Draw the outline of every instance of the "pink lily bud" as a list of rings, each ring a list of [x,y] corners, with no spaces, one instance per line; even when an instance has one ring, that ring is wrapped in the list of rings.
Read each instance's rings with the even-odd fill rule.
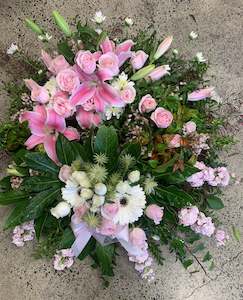
[[[200,89],[193,92],[188,95],[188,101],[197,101],[202,100],[206,98],[208,98],[212,96],[212,92],[214,91],[214,87],[208,87],[206,88]]]
[[[169,36],[162,42],[161,43],[158,48],[154,55],[154,60],[156,60],[162,56],[170,47],[173,40],[173,36]]]
[[[49,95],[47,90],[43,87],[38,85],[34,80],[30,79],[25,79],[24,82],[27,87],[31,92],[31,97],[32,101],[36,101],[43,104],[49,101]]]
[[[133,54],[133,55],[131,59],[131,63],[133,68],[136,70],[137,70],[143,67],[145,63],[148,58],[148,56],[144,51],[140,50]]]
[[[171,74],[169,73],[170,69],[169,65],[163,65],[161,66],[160,66],[156,68],[151,72],[149,73],[148,78],[149,78],[153,81],[159,80],[159,79],[168,74]]]

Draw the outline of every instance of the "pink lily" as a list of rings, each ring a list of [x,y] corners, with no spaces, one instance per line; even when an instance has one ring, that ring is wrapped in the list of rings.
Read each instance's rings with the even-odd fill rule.
[[[32,149],[39,144],[43,144],[47,154],[54,162],[58,162],[56,151],[56,144],[57,138],[59,133],[62,133],[67,139],[72,140],[79,139],[80,135],[76,129],[72,127],[66,127],[65,119],[59,115],[52,109],[48,109],[44,106],[38,104],[34,109],[34,111],[28,111],[21,114],[20,118],[20,122],[28,121],[30,130],[32,134],[25,143],[26,149]]]
[[[80,127],[85,129],[90,128],[94,125],[94,126],[98,126],[101,122],[101,118],[100,115],[93,111],[87,111],[80,107],[77,111],[76,118],[78,123]]]
[[[188,95],[188,101],[197,101],[202,100],[206,98],[208,98],[212,96],[212,92],[214,91],[214,87],[208,87],[206,88],[200,89],[193,92]]]
[[[163,41],[162,41],[155,53],[154,56],[154,60],[156,60],[162,56],[165,52],[167,52],[171,45],[173,40],[173,36],[169,36]]]
[[[53,60],[52,58],[48,53],[43,50],[41,52],[41,56],[44,63],[50,72],[56,75],[61,71],[65,69],[70,67],[69,63],[68,63],[63,55],[60,55],[56,56]]]
[[[36,101],[43,104],[49,101],[49,94],[45,87],[43,87],[37,84],[34,80],[30,79],[25,79],[24,82],[27,87],[31,92],[31,99],[34,101]]]
[[[169,65],[162,65],[157,67],[148,74],[148,78],[152,80],[153,81],[159,80],[161,78],[168,74],[171,74],[169,73],[170,69]]]

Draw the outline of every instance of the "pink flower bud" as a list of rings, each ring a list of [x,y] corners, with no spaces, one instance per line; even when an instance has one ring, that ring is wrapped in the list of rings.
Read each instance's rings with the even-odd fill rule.
[[[208,87],[206,88],[197,90],[193,92],[188,95],[188,101],[196,101],[203,100],[203,99],[211,97],[213,90],[214,92],[214,87]]]
[[[170,47],[173,40],[173,36],[169,36],[162,42],[161,43],[158,48],[154,55],[154,59],[156,60],[162,56]]]
[[[140,113],[148,113],[152,111],[156,108],[157,104],[156,100],[149,94],[148,94],[144,96],[143,96],[139,103],[139,109]]]
[[[178,215],[180,222],[180,224],[183,224],[185,226],[190,226],[196,223],[199,213],[199,211],[197,207],[196,206],[192,206],[190,207],[182,208],[179,213]]]
[[[145,232],[144,233],[143,229],[137,227],[133,229],[132,230],[129,235],[129,238],[131,242],[134,246],[141,247],[142,247],[146,244],[146,240],[147,240]]]
[[[148,206],[145,211],[146,216],[154,221],[154,222],[157,226],[161,221],[163,217],[164,212],[163,211],[164,208],[160,207],[159,206],[155,204],[152,204]]]
[[[100,228],[99,229],[99,233],[102,233],[100,234],[111,236],[116,234],[117,230],[117,225],[115,224],[110,220],[103,218],[101,224]]]
[[[190,121],[186,123],[185,123],[183,127],[183,132],[185,135],[190,134],[196,131],[196,126],[195,122],[191,121]]]
[[[140,50],[138,51],[134,54],[133,55],[131,59],[131,62],[133,69],[137,70],[143,67],[145,63],[149,56],[144,52],[144,51]]]
[[[169,127],[173,120],[173,116],[171,112],[161,107],[159,107],[153,112],[151,116],[151,120],[154,121],[157,126],[157,127],[161,128],[165,128]]]
[[[161,66],[160,66],[156,68],[151,72],[148,74],[148,78],[152,80],[153,81],[155,81],[160,79],[164,76],[168,74],[171,74],[169,73],[170,69],[169,65],[163,65]]]
[[[58,177],[62,182],[66,182],[68,180],[72,173],[72,171],[71,167],[67,165],[63,165],[60,169]]]

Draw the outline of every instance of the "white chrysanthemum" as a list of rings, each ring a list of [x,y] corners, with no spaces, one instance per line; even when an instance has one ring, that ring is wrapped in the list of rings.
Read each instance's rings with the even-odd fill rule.
[[[115,118],[119,119],[123,111],[123,108],[119,107],[117,107],[107,106],[105,110],[105,116],[106,120],[109,120],[113,117],[117,117]]]
[[[202,52],[198,52],[196,55],[196,58],[199,63],[206,62],[206,60],[203,56]]]
[[[114,218],[114,222],[123,225],[135,222],[136,221],[142,216],[146,203],[146,199],[145,194],[143,190],[140,185],[132,186],[128,185],[127,183],[123,185],[121,181],[118,185],[120,187],[116,188],[121,192],[116,192],[115,196],[115,200],[119,203],[119,208],[118,212]]]
[[[84,202],[84,198],[83,200],[80,196],[80,188],[78,187],[74,187],[66,186],[66,187],[61,189],[62,196],[63,200],[64,200],[68,203],[73,207],[75,207]]]
[[[147,195],[154,193],[154,189],[158,186],[157,182],[155,181],[153,177],[149,176],[145,179],[144,184],[144,190]]]
[[[106,18],[107,17],[103,15],[101,11],[97,11],[95,14],[93,19],[91,20],[94,22],[98,24],[100,24],[104,22]]]

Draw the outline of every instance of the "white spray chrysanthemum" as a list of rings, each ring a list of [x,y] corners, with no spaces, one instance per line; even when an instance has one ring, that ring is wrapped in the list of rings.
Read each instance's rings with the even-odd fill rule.
[[[19,50],[18,46],[14,43],[12,43],[9,48],[8,48],[6,52],[8,55],[12,55]]]
[[[195,39],[199,36],[198,35],[196,32],[192,31],[191,31],[189,35],[190,39],[194,40]]]
[[[104,22],[106,18],[101,11],[97,11],[95,14],[93,19],[91,20],[94,22],[98,24],[100,24]]]
[[[132,26],[134,23],[132,19],[133,18],[126,17],[125,20],[125,24],[129,26]]]
[[[199,63],[206,62],[206,60],[203,56],[202,52],[198,52],[196,55],[196,58]]]

